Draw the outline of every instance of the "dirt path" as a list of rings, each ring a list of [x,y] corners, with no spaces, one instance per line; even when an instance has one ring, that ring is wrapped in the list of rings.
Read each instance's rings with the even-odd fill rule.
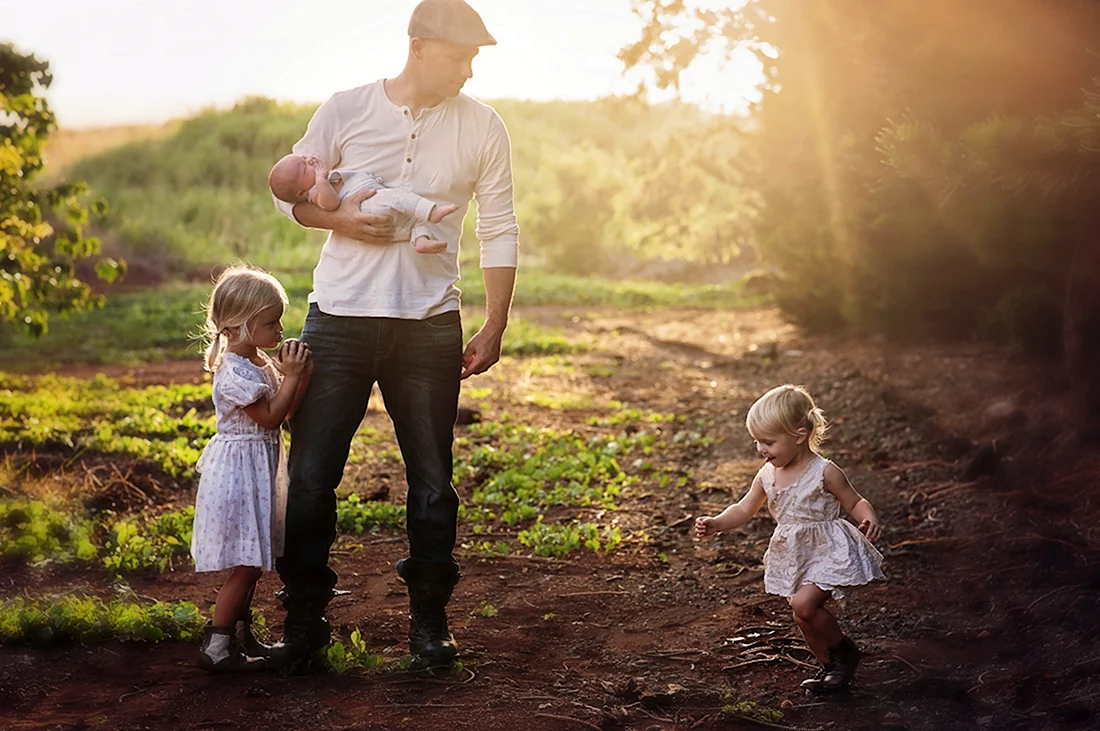
[[[5,728],[527,729],[744,729],[764,727],[761,710],[782,710],[778,727],[806,729],[997,729],[1094,728],[1100,717],[1100,658],[1092,640],[1100,597],[1095,488],[1100,462],[1064,428],[1061,398],[1043,385],[1047,375],[989,348],[915,348],[801,338],[770,312],[604,312],[574,319],[551,307],[520,314],[587,333],[597,346],[557,373],[533,373],[514,360],[470,384],[508,401],[514,419],[562,428],[583,425],[587,411],[544,409],[513,397],[524,387],[583,389],[646,410],[681,414],[716,441],[692,452],[686,488],[624,495],[619,516],[625,529],[646,529],[651,545],[557,561],[526,558],[466,559],[450,613],[465,659],[463,671],[212,678],[192,667],[194,646],[122,644],[46,651],[0,647],[0,717]],[[742,491],[758,465],[742,426],[745,410],[760,391],[787,380],[807,384],[834,420],[828,454],[846,469],[886,522],[888,582],[851,593],[841,621],[866,651],[853,693],[824,701],[798,691],[806,659],[783,600],[763,594],[760,561],[772,524],[765,517],[720,540],[696,545],[687,537],[688,517],[721,507]],[[341,538],[336,567],[349,594],[334,601],[330,614],[340,634],[360,627],[368,647],[393,657],[402,654],[407,601],[391,567],[405,548],[400,537]],[[110,593],[97,572],[0,566],[0,597],[31,588]],[[138,594],[207,602],[215,592],[209,581],[181,571],[129,579]],[[193,362],[135,371],[139,384],[202,377]],[[279,582],[269,575],[261,582],[259,608],[276,624],[282,616],[271,597]],[[384,429],[386,417],[372,410],[367,423]]]

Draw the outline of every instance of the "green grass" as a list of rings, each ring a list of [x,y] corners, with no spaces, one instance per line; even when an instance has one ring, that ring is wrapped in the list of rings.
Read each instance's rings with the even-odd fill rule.
[[[47,375],[33,378],[0,374],[0,442],[29,447],[54,445],[80,452],[126,455],[150,461],[166,473],[177,476],[192,469],[204,444],[215,432],[209,384],[158,386],[137,389],[124,387],[116,381],[101,375],[88,380]]]
[[[205,283],[174,283],[143,291],[111,295],[102,309],[51,320],[47,334],[37,340],[0,325],[0,362],[19,366],[19,370],[40,369],[59,364],[137,364],[184,358],[201,359],[200,335],[204,319],[202,308],[211,288]],[[520,270],[515,301],[518,307],[538,305],[606,306],[620,309],[681,307],[736,308],[753,304],[736,283],[722,286],[680,285],[650,282],[626,282],[550,274],[536,270]],[[579,352],[591,344],[568,336],[562,330],[539,325],[517,315],[512,318],[504,340],[505,355],[538,355]],[[286,338],[299,336],[307,308],[306,297],[312,287],[310,274],[278,274],[287,291],[291,304],[283,319]],[[484,305],[485,295],[477,270],[463,286],[463,305]],[[483,320],[480,314],[466,314],[466,335],[472,334]]]

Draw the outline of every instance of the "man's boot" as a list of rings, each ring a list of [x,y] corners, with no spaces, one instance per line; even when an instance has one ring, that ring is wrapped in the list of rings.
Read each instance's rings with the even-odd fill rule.
[[[458,567],[448,564],[413,564],[406,558],[397,563],[398,576],[406,583],[410,599],[409,647],[411,653],[420,657],[432,665],[447,665],[458,656],[457,645],[448,627],[446,612],[446,606],[460,577]]]
[[[292,600],[284,591],[280,599],[287,608],[283,639],[268,648],[264,655],[268,667],[274,669],[286,669],[309,657],[317,650],[327,646],[331,638],[331,628],[323,612],[328,600],[308,602]]]

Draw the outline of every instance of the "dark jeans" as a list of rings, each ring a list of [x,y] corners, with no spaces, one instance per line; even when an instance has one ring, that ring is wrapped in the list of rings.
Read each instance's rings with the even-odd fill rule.
[[[302,336],[313,352],[314,370],[304,401],[291,422],[291,445],[289,455],[289,488],[285,550],[275,565],[285,585],[288,609],[316,613],[327,603],[338,576],[328,565],[330,547],[336,538],[336,487],[340,483],[353,437],[364,417],[373,384],[377,381],[401,449],[408,481],[407,526],[410,565],[457,572],[458,565],[453,556],[459,500],[451,481],[453,431],[457,413],[463,342],[460,316],[457,310],[422,320],[334,316],[323,313],[311,303]]]

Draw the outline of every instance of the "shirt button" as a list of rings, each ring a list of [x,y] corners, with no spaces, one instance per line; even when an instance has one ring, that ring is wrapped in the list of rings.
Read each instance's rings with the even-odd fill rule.
[[[411,163],[412,162],[412,158],[410,157],[409,156],[406,160],[407,163]]]
[[[415,140],[416,138],[416,134],[414,133],[411,135],[411,139]]]
[[[410,115],[408,110],[404,110],[403,113],[406,116]]]

